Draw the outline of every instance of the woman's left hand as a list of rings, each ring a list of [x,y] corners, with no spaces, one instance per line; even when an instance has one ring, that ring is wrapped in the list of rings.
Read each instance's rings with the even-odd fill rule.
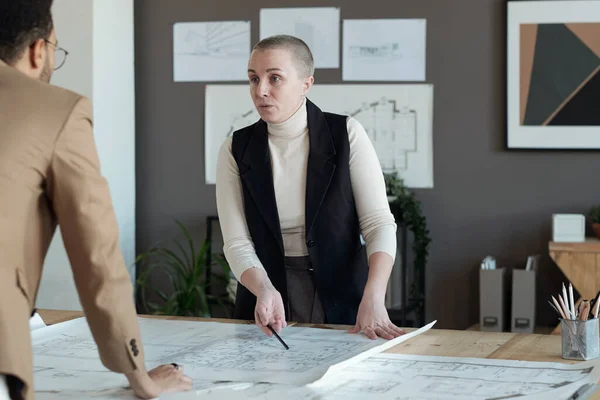
[[[371,339],[376,339],[379,337],[390,340],[406,333],[404,330],[393,324],[389,318],[387,310],[385,306],[384,299],[374,297],[365,293],[360,304],[358,312],[356,325],[347,332],[358,333],[362,331],[365,335]]]

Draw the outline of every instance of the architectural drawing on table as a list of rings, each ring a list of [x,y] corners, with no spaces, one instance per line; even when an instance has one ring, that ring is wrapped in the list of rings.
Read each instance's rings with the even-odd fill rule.
[[[348,54],[349,58],[375,63],[388,62],[397,60],[402,58],[401,48],[400,43],[394,42],[388,44],[376,45],[350,45],[348,49]]]
[[[352,392],[363,391],[382,393],[397,389],[399,393],[405,392],[404,383],[419,392],[422,399],[437,398],[472,398],[477,399],[490,398],[515,399],[530,394],[539,394],[584,380],[592,373],[592,367],[574,369],[545,367],[518,367],[450,361],[446,362],[407,360],[398,354],[371,357],[344,370],[345,375],[350,381],[354,375],[357,379],[352,382]],[[407,394],[406,398],[402,396],[396,398],[397,400],[414,399]]]
[[[343,113],[357,119],[365,129],[374,147],[379,159],[383,172],[388,173],[396,171],[400,172],[408,169],[408,153],[417,152],[417,111],[405,105],[400,107],[397,100],[383,97],[381,99],[371,102],[365,102],[361,107],[348,110]],[[261,116],[253,109],[233,118],[231,124],[225,137],[231,136],[236,130],[255,123]]]
[[[189,369],[198,368],[206,368],[223,370],[256,371],[298,373],[309,371],[316,366],[335,362],[353,351],[362,350],[368,348],[368,343],[359,343],[351,341],[334,341],[322,340],[316,345],[305,339],[291,337],[286,339],[287,344],[296,350],[292,352],[285,351],[279,342],[271,340],[265,336],[251,339],[243,336],[226,338],[198,348],[194,351],[179,354],[176,358],[181,364],[186,365]]]
[[[362,107],[348,112],[349,115],[357,119],[364,127],[375,149],[384,173],[404,171],[408,169],[408,153],[417,152],[417,111],[407,106],[399,107],[396,100],[383,97],[377,101],[363,103]]]
[[[250,28],[249,24],[241,24],[234,22],[215,22],[213,23],[191,24],[186,24],[187,29],[180,44],[182,47],[174,53],[178,55],[186,55],[219,58],[232,58],[237,57],[246,58],[248,53],[247,50],[248,45],[247,36]]]
[[[77,338],[65,337],[60,337],[38,344],[34,345],[33,351],[36,356],[45,356],[69,358],[88,359],[94,360],[98,358],[98,351],[97,346],[93,340],[89,340]]]

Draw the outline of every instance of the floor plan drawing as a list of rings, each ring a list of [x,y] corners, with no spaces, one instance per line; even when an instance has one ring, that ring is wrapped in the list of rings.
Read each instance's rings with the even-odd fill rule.
[[[416,153],[418,149],[417,138],[417,111],[406,106],[399,108],[397,100],[384,98],[379,100],[367,103],[360,108],[346,113],[362,123],[378,155],[381,166],[384,173],[398,172],[402,173],[408,169],[408,152]]]
[[[575,365],[551,363],[445,357],[415,356],[385,353],[381,353],[344,368],[317,382],[303,387],[292,387],[273,384],[256,384],[252,386],[231,390],[227,389],[214,391],[222,400],[237,399],[276,400],[283,398],[294,400],[299,399],[322,400],[360,400],[364,399],[387,400],[505,400],[509,399],[522,400],[566,399],[584,384],[598,381],[600,365],[593,361]],[[198,398],[209,398],[199,392]]]
[[[388,348],[412,337],[431,327],[433,323],[419,330],[390,341],[369,339],[362,335],[348,333],[344,331],[294,327],[284,329],[281,335],[291,349],[287,351],[274,337],[269,338],[253,324],[232,324],[212,322],[170,321],[148,318],[139,318],[146,364],[149,369],[161,364],[177,363],[183,366],[186,374],[194,380],[196,390],[201,391],[218,387],[253,387],[253,383],[266,383],[290,385],[303,385],[317,381],[327,375],[334,367]],[[42,395],[60,398],[82,396],[103,398],[116,393],[120,396],[127,387],[125,376],[107,370],[101,363],[86,320],[81,318],[68,322],[32,331],[36,387],[36,391]]]
[[[433,147],[432,142],[433,120],[433,86],[417,84],[381,85],[332,85],[316,85],[311,88],[307,97],[323,111],[347,115],[355,119],[363,126],[375,149],[384,173],[396,172],[404,179],[406,186],[414,188],[433,188]],[[206,184],[216,183],[216,156],[224,140],[240,128],[251,125],[260,119],[252,103],[247,85],[208,85],[206,89],[205,156]]]
[[[250,52],[250,21],[224,21],[222,22],[187,22],[174,24],[173,32],[174,40],[174,81],[208,81],[231,80],[246,80],[246,66]]]
[[[344,369],[344,378],[351,382],[352,393],[375,393],[384,397],[399,400],[418,399],[422,400],[463,399],[483,400],[502,399],[527,399],[527,396],[545,398],[559,399],[561,392],[572,393],[582,384],[596,381],[600,375],[600,364],[592,362],[575,365],[548,363],[518,362],[514,361],[441,357],[415,356],[385,353],[363,360]],[[341,387],[337,390],[347,391],[348,387]],[[320,385],[326,387],[331,384],[325,382]]]

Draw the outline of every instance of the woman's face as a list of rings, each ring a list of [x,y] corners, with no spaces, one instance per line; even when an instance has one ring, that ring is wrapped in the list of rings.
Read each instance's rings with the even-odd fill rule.
[[[279,123],[288,119],[299,107],[303,101],[303,97],[311,86],[314,78],[300,76],[292,53],[285,49],[261,49],[252,51],[248,66],[248,74],[250,85],[250,92],[255,106],[261,118],[265,121],[271,123]]]

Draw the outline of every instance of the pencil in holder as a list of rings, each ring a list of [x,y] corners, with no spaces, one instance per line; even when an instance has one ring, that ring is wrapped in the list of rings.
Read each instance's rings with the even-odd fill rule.
[[[598,358],[600,351],[599,318],[595,318],[587,320],[569,320],[561,319],[561,330],[562,358],[572,360],[588,360]]]

